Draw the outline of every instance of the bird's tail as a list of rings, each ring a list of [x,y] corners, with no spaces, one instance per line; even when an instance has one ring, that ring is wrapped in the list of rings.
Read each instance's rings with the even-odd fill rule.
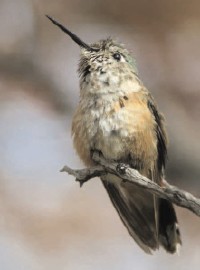
[[[158,249],[161,244],[168,252],[173,253],[177,252],[178,246],[181,245],[181,239],[176,216],[175,211],[171,203],[163,199],[157,199],[155,209],[155,200],[152,194],[130,183],[123,183],[117,179],[113,179],[117,177],[109,174],[104,177],[102,177],[103,183],[113,204],[117,211],[122,221],[127,228],[129,233],[143,250],[147,253],[152,253],[152,251]]]

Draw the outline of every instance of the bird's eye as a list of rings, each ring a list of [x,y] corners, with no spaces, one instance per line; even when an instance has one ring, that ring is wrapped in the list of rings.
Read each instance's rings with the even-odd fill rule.
[[[118,61],[120,61],[121,57],[120,53],[114,53],[113,56],[114,59]]]

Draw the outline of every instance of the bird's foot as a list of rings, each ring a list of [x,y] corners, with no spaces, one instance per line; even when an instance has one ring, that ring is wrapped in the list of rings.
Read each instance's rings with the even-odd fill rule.
[[[123,163],[119,163],[116,167],[116,171],[120,174],[124,175],[126,173],[126,169],[129,168],[129,165]]]

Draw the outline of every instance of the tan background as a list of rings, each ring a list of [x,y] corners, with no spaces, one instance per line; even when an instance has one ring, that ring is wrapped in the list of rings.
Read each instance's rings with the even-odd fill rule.
[[[200,220],[186,210],[177,209],[184,243],[180,256],[170,256],[161,250],[152,257],[143,253],[129,236],[111,204],[99,180],[93,180],[80,189],[72,177],[59,173],[59,169],[66,163],[74,167],[83,167],[73,148],[70,133],[71,120],[78,100],[78,77],[76,72],[79,55],[79,47],[57,29],[45,18],[44,14],[52,15],[89,43],[104,37],[113,36],[126,44],[136,57],[141,78],[154,95],[167,120],[170,141],[169,160],[166,174],[170,182],[188,190],[200,197],[200,142],[200,32],[200,2],[193,0],[151,0],[114,0],[101,1],[97,0],[50,1],[44,0],[0,0],[0,183],[0,269],[11,270],[18,269],[49,270],[76,269],[80,270],[105,269],[147,269],[178,270],[199,269],[200,237]]]

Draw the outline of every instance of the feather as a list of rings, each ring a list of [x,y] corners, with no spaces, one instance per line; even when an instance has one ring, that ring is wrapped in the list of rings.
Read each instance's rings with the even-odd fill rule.
[[[127,228],[129,233],[134,239],[139,246],[147,253],[151,254],[153,250],[158,249],[157,235],[154,216],[153,197],[150,193],[146,192],[135,186],[127,183],[123,183],[120,178],[116,179],[116,177],[112,175],[105,175],[102,179],[103,184],[107,191],[111,200],[119,215],[122,221]]]

